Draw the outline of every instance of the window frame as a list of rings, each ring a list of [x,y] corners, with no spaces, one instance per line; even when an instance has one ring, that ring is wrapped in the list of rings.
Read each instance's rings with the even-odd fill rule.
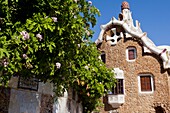
[[[153,75],[151,74],[139,74],[138,77],[138,83],[139,93],[153,93],[154,91],[154,82]],[[144,90],[142,91],[141,81],[141,77],[150,77],[150,86],[151,90],[147,90],[149,91],[146,90]]]
[[[115,94],[117,93],[113,93],[113,89],[117,87],[115,86],[116,87],[112,87],[112,91],[110,91],[109,90],[108,95],[125,95],[125,85],[124,74],[123,70],[122,70],[118,68],[114,68],[113,73],[114,71],[115,77],[117,80],[122,80],[122,85],[123,89],[122,87],[123,91],[121,92],[124,92],[120,94],[120,93]],[[116,84],[117,85],[119,82],[116,83]]]
[[[100,58],[103,63],[106,63],[106,54],[103,50],[100,55]],[[103,56],[103,57],[102,58],[102,56]]]
[[[112,88],[112,95],[124,95],[124,79],[117,79],[116,86]]]
[[[132,47],[127,47],[126,52],[126,60],[130,62],[132,62],[136,60],[137,56],[137,49],[135,47],[131,46]],[[134,50],[134,59],[130,59],[129,56],[129,52],[130,50]]]

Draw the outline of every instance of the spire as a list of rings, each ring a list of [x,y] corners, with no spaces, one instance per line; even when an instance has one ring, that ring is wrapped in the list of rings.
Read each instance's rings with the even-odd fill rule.
[[[122,1],[121,10],[126,9],[130,9],[129,4],[128,2],[124,1],[123,3]]]

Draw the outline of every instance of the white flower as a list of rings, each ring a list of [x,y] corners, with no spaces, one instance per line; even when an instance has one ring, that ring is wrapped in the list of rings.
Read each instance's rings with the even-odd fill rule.
[[[57,69],[60,69],[61,65],[61,63],[57,62],[56,65]]]
[[[85,66],[85,69],[89,69],[89,67],[87,66]]]
[[[24,31],[23,31],[19,33],[23,36],[23,40],[28,40],[30,38],[28,32]]]
[[[25,54],[23,54],[23,58],[26,59],[29,57]]]
[[[77,3],[78,0],[75,0],[73,1]]]
[[[92,5],[92,1],[88,1],[89,4]]]
[[[97,58],[101,60],[101,56],[97,56],[99,57]]]
[[[90,36],[90,32],[87,30],[85,31],[88,36]]]
[[[84,39],[83,42],[87,43],[90,42],[86,39]]]
[[[57,19],[57,17],[50,17],[52,18],[54,22],[58,22]]]
[[[78,44],[79,49],[80,48],[80,44]]]
[[[43,39],[41,34],[38,33],[36,36],[40,41]]]
[[[75,20],[76,18],[78,17],[74,15]]]

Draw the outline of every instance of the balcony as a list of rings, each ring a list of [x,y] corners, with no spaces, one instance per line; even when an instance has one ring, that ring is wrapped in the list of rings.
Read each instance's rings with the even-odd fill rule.
[[[122,94],[118,94],[120,95],[108,95],[108,104],[110,104],[113,108],[117,108],[125,102],[125,96]]]

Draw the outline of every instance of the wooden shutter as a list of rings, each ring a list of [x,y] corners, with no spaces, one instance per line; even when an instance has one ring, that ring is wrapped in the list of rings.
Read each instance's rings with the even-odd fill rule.
[[[151,82],[151,76],[140,76],[141,87],[141,91],[152,91]]]

